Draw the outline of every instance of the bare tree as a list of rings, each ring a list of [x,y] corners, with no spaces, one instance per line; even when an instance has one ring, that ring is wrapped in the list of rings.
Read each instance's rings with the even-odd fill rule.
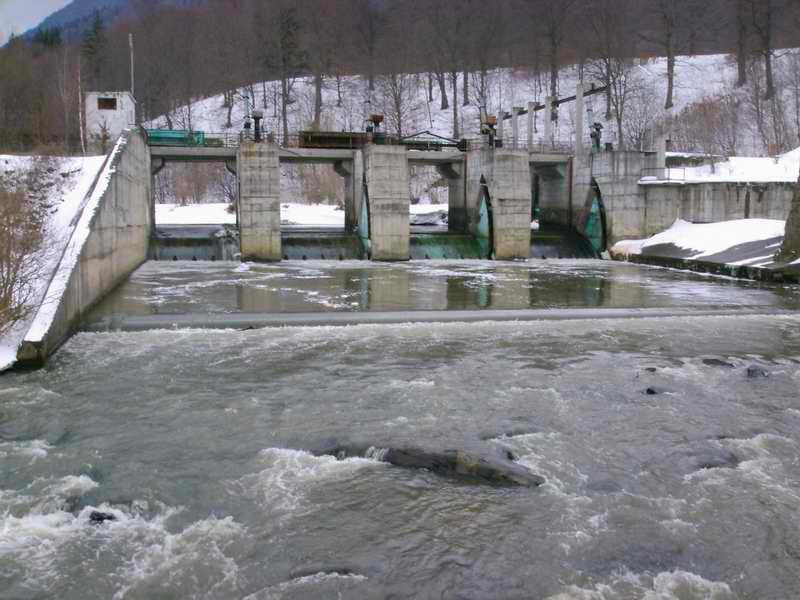
[[[774,44],[774,31],[776,11],[776,0],[749,0],[752,18],[752,26],[759,43],[759,53],[763,56],[766,82],[765,99],[770,100],[774,97],[776,92],[774,82],[773,64]]]
[[[4,333],[31,310],[30,301],[36,290],[35,283],[40,272],[39,251],[42,245],[46,211],[46,207],[41,203],[28,198],[22,190],[8,188],[0,182],[0,334]]]

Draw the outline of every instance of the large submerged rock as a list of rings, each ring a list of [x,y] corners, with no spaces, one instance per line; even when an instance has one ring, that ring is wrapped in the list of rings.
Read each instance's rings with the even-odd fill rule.
[[[354,447],[340,446],[321,452],[321,454],[332,455],[341,460],[350,457],[363,457],[370,458],[405,468],[424,469],[441,476],[469,481],[501,486],[538,487],[545,482],[544,478],[535,474],[523,466],[503,458],[472,455],[461,450],[430,451],[418,448],[404,448]]]

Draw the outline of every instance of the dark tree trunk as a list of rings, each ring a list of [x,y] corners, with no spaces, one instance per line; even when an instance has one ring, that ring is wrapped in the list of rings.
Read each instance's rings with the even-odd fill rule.
[[[469,75],[466,69],[463,73],[463,95],[462,102],[463,106],[467,106],[470,104],[469,93]]]
[[[428,102],[433,102],[434,98],[433,95],[433,77],[431,73],[429,71],[428,76]]]
[[[313,131],[319,131],[321,126],[322,98],[322,89],[323,79],[321,73],[315,73],[314,76],[315,98],[314,107],[314,115],[312,127]]]
[[[674,88],[675,70],[676,58],[670,41],[667,51],[667,93],[664,107],[668,110],[674,106]]]
[[[288,96],[289,88],[288,79],[284,76],[281,80],[281,104],[282,112],[281,116],[282,120],[283,138],[283,145],[288,145],[289,137],[288,116],[287,106],[288,108]]]
[[[446,78],[444,73],[437,73],[436,76],[440,91],[440,110],[447,110],[449,107],[446,85]]]
[[[457,99],[458,83],[458,71],[452,71],[451,76],[453,99],[452,105],[453,109],[453,139],[458,139],[460,136],[458,116],[458,103]]]
[[[748,47],[747,39],[748,33],[747,22],[745,16],[745,0],[737,0],[737,64],[738,70],[737,87],[743,87],[747,82],[747,69]]]
[[[764,51],[765,68],[766,86],[765,99],[770,100],[774,98],[776,93],[774,81],[772,54],[771,48]]]

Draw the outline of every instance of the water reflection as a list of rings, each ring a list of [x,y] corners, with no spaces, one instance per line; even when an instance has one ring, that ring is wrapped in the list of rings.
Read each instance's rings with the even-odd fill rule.
[[[139,315],[226,312],[264,313],[289,312],[507,309],[571,307],[605,307],[622,308],[696,306],[707,307],[734,306],[768,306],[797,309],[800,299],[797,287],[716,278],[628,264],[599,261],[530,261],[515,263],[479,261],[431,261],[396,264],[379,264],[366,262],[290,261],[275,265],[242,265],[238,263],[197,263],[147,262],[93,311],[88,320],[95,321],[114,315]]]

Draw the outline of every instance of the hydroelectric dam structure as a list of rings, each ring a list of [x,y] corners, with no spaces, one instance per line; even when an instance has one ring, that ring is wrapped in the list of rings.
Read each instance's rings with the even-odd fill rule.
[[[533,140],[533,112],[543,107],[532,105],[502,114],[489,131],[474,141],[400,139],[380,133],[354,134],[322,132],[297,146],[277,144],[270,136],[248,135],[216,137],[198,132],[149,131],[138,127],[124,132],[109,153],[73,224],[72,235],[17,355],[19,364],[41,364],[77,329],[87,312],[147,260],[191,259],[187,251],[179,257],[176,247],[210,243],[202,231],[192,241],[164,234],[155,221],[154,177],[171,162],[218,162],[237,177],[236,227],[229,237],[212,241],[228,248],[219,258],[269,262],[297,259],[404,261],[412,259],[462,259],[523,260],[531,258],[593,258],[619,238],[646,235],[682,214],[683,208],[704,206],[663,197],[672,190],[664,185],[651,194],[662,210],[648,208],[648,188],[642,185],[642,173],[664,168],[664,152],[625,152],[591,143],[583,121],[583,92],[597,92],[579,87],[575,99],[576,137],[571,145],[520,143],[520,117],[527,112],[528,140]],[[344,228],[336,231],[281,226],[281,164],[328,164],[341,178],[344,191]],[[447,225],[415,226],[410,217],[410,170],[417,165],[435,169],[448,188]],[[340,144],[342,135],[355,138],[357,143]],[[533,229],[534,215],[539,217],[540,229]],[[510,131],[503,135],[504,121],[510,121]],[[547,99],[546,113],[557,104]]]

